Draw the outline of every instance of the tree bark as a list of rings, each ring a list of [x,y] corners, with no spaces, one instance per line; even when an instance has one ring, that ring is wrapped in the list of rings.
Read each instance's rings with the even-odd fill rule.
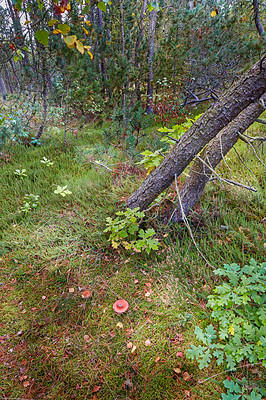
[[[218,133],[242,111],[252,103],[258,100],[266,91],[266,55],[259,61],[233,85],[217,102],[213,104],[211,108],[204,113],[192,127],[188,129],[174,148],[158,167],[151,174],[142,184],[138,190],[130,197],[127,204],[129,208],[133,209],[138,207],[142,210],[146,209],[158,195],[171,185],[175,176],[179,176],[187,166],[209,141],[213,139]]]
[[[254,14],[255,24],[259,34],[263,39],[264,41],[264,46],[266,46],[266,38],[263,26],[260,19],[259,3],[258,0],[253,0],[253,6]]]
[[[266,104],[266,92],[260,99],[260,100],[250,105],[244,110],[215,137],[205,148],[200,155],[200,159],[195,160],[189,172],[189,176],[180,191],[180,198],[184,214],[187,216],[192,210],[200,198],[212,174],[212,172],[222,160],[232,147],[235,145],[239,138],[239,134],[244,133],[256,120],[265,109],[262,104]],[[173,222],[180,222],[182,219],[182,214],[179,201],[178,203],[176,212],[172,219]],[[211,168],[207,168],[209,164]]]
[[[147,91],[147,102],[146,113],[148,114],[152,114],[153,112],[153,105],[152,107],[153,101],[153,67],[154,53],[155,31],[157,12],[153,9],[150,14],[149,33],[149,49],[148,60],[149,70],[148,74]]]

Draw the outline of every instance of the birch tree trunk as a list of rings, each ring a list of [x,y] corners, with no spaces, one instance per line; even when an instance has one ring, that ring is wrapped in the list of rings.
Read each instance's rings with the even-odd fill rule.
[[[192,127],[190,127],[170,153],[142,184],[138,190],[130,197],[127,204],[129,208],[133,209],[138,207],[142,210],[146,209],[158,195],[171,185],[175,176],[179,176],[194,158],[203,148],[212,139],[241,112],[252,103],[258,100],[266,91],[266,55],[247,72],[227,91],[212,106],[212,107],[203,114]]]

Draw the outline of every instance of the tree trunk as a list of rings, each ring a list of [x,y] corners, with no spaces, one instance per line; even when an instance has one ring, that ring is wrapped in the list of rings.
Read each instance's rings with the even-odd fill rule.
[[[254,14],[255,24],[260,36],[263,38],[264,42],[264,46],[266,46],[266,37],[264,34],[264,29],[260,19],[259,3],[258,0],[253,0],[253,6]]]
[[[265,109],[262,104],[266,102],[266,92],[260,99],[260,100],[250,105],[243,111],[216,136],[205,148],[200,155],[200,159],[195,160],[189,172],[189,176],[180,191],[180,197],[183,211],[186,216],[190,213],[200,198],[212,174],[212,172],[222,160],[223,158],[235,144],[239,138],[239,134],[244,133],[256,120]],[[176,212],[172,219],[173,222],[180,222],[182,219],[182,214],[179,202],[178,202]]]
[[[157,12],[153,9],[150,14],[149,33],[149,49],[148,60],[149,70],[148,74],[147,91],[147,102],[146,113],[148,114],[152,114],[153,112],[153,67],[154,53],[155,31]]]
[[[154,170],[135,193],[128,199],[128,207],[132,209],[138,207],[142,210],[146,209],[158,195],[171,185],[175,176],[179,176],[187,166],[209,141],[213,139],[219,132],[241,112],[252,103],[258,100],[266,91],[266,56],[259,61],[246,73],[208,110],[204,113],[192,127],[190,127],[177,144],[156,170]]]

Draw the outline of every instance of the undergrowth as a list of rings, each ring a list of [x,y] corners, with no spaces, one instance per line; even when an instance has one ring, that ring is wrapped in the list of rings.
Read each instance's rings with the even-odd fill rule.
[[[125,211],[125,201],[147,174],[141,166],[128,162],[125,153],[117,148],[109,149],[102,143],[99,130],[88,128],[79,135],[79,139],[68,138],[68,145],[64,146],[58,137],[50,137],[39,147],[12,146],[8,151],[8,157],[1,158],[0,191],[0,257],[1,307],[0,338],[1,345],[0,362],[0,392],[3,399],[19,398],[36,399],[129,399],[133,400],[176,399],[221,399],[225,376],[262,380],[261,368],[241,366],[236,371],[224,373],[223,368],[212,363],[200,372],[195,361],[186,358],[186,350],[192,345],[199,345],[194,335],[195,326],[211,325],[211,311],[207,306],[207,298],[220,280],[200,256],[184,225],[167,225],[168,205],[172,206],[172,199],[163,202],[159,212],[155,206],[145,224],[155,230],[161,245],[156,253],[144,254],[122,249],[112,249],[105,230],[107,217],[114,217],[118,210]],[[258,193],[249,192],[234,186],[223,186],[215,181],[209,185],[200,203],[189,219],[196,243],[212,267],[217,268],[224,264],[237,263],[243,266],[252,258],[260,262],[265,261],[265,200],[263,194],[266,176],[263,167],[252,153],[241,144],[226,159],[230,169],[222,162],[219,171],[239,181],[245,181],[247,174],[240,165],[239,154],[256,174],[248,173],[248,184],[258,187]],[[126,299],[130,306],[125,314],[117,315],[112,308],[113,303],[120,298]],[[28,194],[38,196],[38,205],[26,213],[21,210]],[[58,186],[66,187],[72,193],[65,196],[54,193]],[[15,171],[24,169],[26,176],[15,175]],[[148,147],[148,140],[144,139],[140,151]],[[89,292],[88,298],[81,297],[85,290]],[[45,166],[44,158],[54,164]],[[157,141],[155,136],[150,146]]]

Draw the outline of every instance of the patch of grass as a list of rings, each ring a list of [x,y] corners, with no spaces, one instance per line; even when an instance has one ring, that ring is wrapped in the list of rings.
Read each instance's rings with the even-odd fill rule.
[[[218,281],[195,247],[185,226],[160,225],[161,214],[150,214],[150,222],[157,231],[162,245],[156,254],[143,254],[113,250],[103,232],[106,217],[112,215],[125,204],[125,200],[139,184],[146,174],[138,167],[126,162],[126,155],[118,149],[106,149],[101,141],[100,130],[90,128],[79,134],[79,139],[68,138],[69,146],[63,146],[57,137],[44,140],[43,146],[34,148],[14,147],[10,153],[10,161],[1,166],[0,221],[1,240],[0,255],[1,311],[0,334],[2,347],[0,354],[0,393],[3,398],[52,399],[139,399],[143,400],[166,399],[221,399],[223,371],[214,364],[201,372],[195,362],[186,359],[185,352],[195,342],[194,329],[195,325],[206,326],[210,321],[210,312],[206,306],[207,298]],[[225,176],[257,187],[258,193],[247,192],[234,186],[222,186],[216,182],[210,183],[201,202],[189,219],[196,243],[211,265],[217,267],[233,261],[243,265],[252,257],[259,261],[265,261],[265,201],[263,193],[265,178],[262,165],[240,144],[236,152],[229,155],[231,172],[223,163],[219,169]],[[40,196],[40,205],[26,215],[18,211],[27,192]],[[126,298],[130,306],[125,314],[117,315],[111,306],[119,298]],[[73,193],[64,197],[53,193],[57,185],[66,186]],[[239,154],[256,174],[247,176],[243,168],[239,166]],[[14,176],[14,170],[23,168],[27,169],[27,177]],[[45,156],[55,164],[49,167],[39,162]],[[90,291],[91,295],[88,299],[81,298],[84,290]],[[222,373],[214,379],[198,382],[218,373]]]

